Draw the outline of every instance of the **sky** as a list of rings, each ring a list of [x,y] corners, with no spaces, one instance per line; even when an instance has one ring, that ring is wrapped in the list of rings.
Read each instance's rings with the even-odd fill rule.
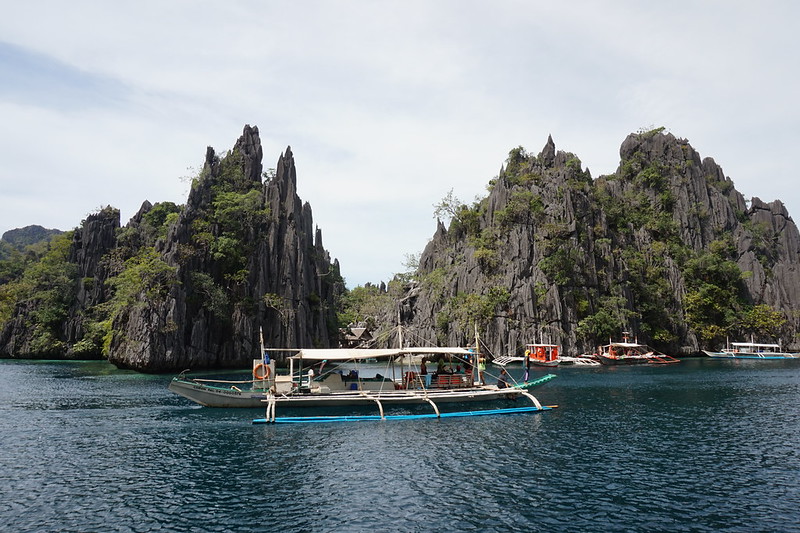
[[[365,1],[265,0],[261,1],[143,0],[137,2],[0,0],[0,116],[0,232],[33,224],[69,231],[106,204],[119,208],[124,225],[145,201],[185,203],[191,177],[200,172],[207,145],[222,153],[232,148],[246,123],[259,127],[266,169],[275,167],[280,154],[291,145],[297,169],[299,197],[310,204],[325,247],[339,262],[348,287],[384,281],[408,269],[408,258],[421,252],[435,231],[434,205],[451,192],[467,204],[484,195],[513,147],[521,146],[537,155],[551,134],[557,149],[575,153],[595,177],[616,171],[621,143],[629,133],[659,127],[689,141],[702,157],[713,157],[743,196],[783,201],[792,216],[800,212],[800,193],[793,170],[800,135],[799,2],[722,0],[653,2],[629,1],[441,0]]]

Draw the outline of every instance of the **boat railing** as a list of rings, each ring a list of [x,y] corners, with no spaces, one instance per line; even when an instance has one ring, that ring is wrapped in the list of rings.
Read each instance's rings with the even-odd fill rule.
[[[268,380],[261,379],[239,380],[226,380],[216,379],[196,378],[192,378],[192,380],[197,382],[212,383],[235,384],[261,383]]]
[[[435,384],[437,388],[460,388],[468,386],[471,384],[471,374],[439,374],[436,378]]]
[[[429,374],[424,375],[413,371],[408,371],[403,375],[402,388],[409,389],[428,389],[432,388],[441,389],[448,389],[468,387],[472,385],[472,373],[456,373],[452,374],[444,373],[435,375]]]

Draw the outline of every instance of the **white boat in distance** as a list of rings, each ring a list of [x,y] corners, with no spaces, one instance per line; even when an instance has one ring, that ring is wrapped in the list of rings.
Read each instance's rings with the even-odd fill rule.
[[[718,352],[702,350],[707,356],[714,358],[756,359],[768,360],[791,359],[796,359],[800,358],[800,353],[783,352],[779,344],[768,344],[749,342],[735,342]]]
[[[448,403],[488,401],[523,396],[528,397],[538,409],[543,409],[538,400],[526,391],[555,377],[550,374],[533,381],[503,384],[485,384],[483,373],[472,373],[476,353],[464,348],[422,347],[409,347],[401,349],[299,349],[297,354],[289,357],[289,375],[277,375],[274,360],[254,360],[252,381],[231,381],[187,378],[184,372],[172,380],[168,388],[174,392],[204,406],[215,407],[267,407],[273,418],[275,407],[307,407],[377,405],[383,417],[383,404],[429,404],[439,414],[437,403]],[[399,371],[387,364],[387,376],[362,377],[355,371],[346,374],[338,369],[338,365],[344,363],[352,364],[377,359],[391,361],[402,356],[447,357],[464,369],[461,373],[437,372],[425,375],[420,367],[404,365]]]

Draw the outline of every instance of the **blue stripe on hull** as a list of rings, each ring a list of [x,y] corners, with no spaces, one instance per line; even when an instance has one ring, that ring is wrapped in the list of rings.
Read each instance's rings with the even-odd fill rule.
[[[785,356],[770,356],[748,355],[710,355],[709,357],[713,358],[728,359],[756,359],[777,360],[798,359],[797,357]]]

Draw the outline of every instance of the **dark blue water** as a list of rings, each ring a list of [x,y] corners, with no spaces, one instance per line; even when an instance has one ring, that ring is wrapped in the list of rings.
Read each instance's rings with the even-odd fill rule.
[[[800,362],[690,360],[666,367],[566,368],[555,370],[560,376],[536,391],[542,403],[561,405],[547,413],[458,419],[277,426],[251,425],[263,411],[199,408],[165,390],[170,377],[140,375],[95,362],[60,363],[0,361],[0,529],[16,531],[686,531],[800,531]]]

